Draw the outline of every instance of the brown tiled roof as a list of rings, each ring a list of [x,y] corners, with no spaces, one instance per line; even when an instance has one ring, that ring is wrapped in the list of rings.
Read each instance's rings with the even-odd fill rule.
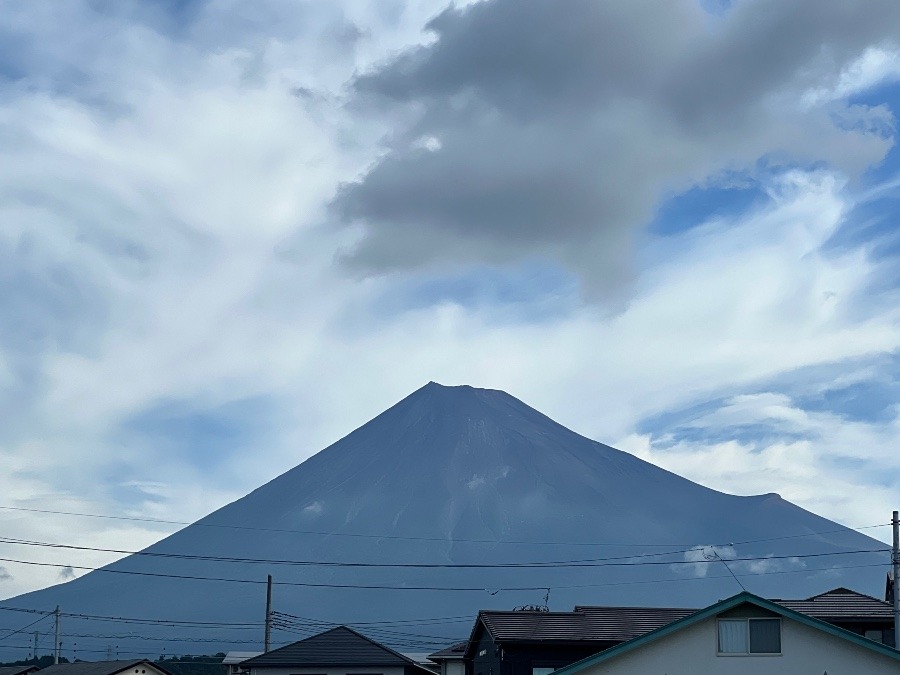
[[[574,612],[501,611],[481,611],[479,617],[495,641],[542,641],[546,640],[563,641],[577,641],[584,640],[585,614]]]
[[[792,610],[823,620],[892,620],[892,606],[888,603],[868,595],[844,588],[838,588],[804,600],[777,599],[773,601]]]
[[[662,627],[696,612],[696,609],[647,607],[600,607],[585,606],[574,608],[587,616],[586,631],[591,639],[609,641],[626,641]]]
[[[640,607],[605,607],[577,606],[573,612],[483,611],[479,616],[495,641],[617,642],[631,639],[693,613],[696,609]]]
[[[657,629],[695,613],[694,608],[575,606],[573,612],[495,611],[481,611],[478,617],[496,642],[552,641],[557,642],[623,642]],[[838,620],[891,620],[892,608],[889,603],[845,588],[838,588],[804,600],[773,600],[778,604],[809,616],[827,621]]]

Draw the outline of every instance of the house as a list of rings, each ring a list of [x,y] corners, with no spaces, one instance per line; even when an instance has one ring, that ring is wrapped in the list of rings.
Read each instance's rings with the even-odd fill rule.
[[[434,672],[418,664],[411,659],[345,626],[340,626],[324,632],[246,660],[240,664],[241,671],[253,675],[434,675]]]
[[[695,609],[637,607],[599,607],[579,606],[572,612],[518,611],[479,611],[464,655],[467,675],[546,675],[552,671],[695,612]]]
[[[429,659],[438,665],[440,675],[466,675],[465,661],[464,658],[468,642],[458,642],[445,649],[436,652],[429,655]]]
[[[711,673],[718,675],[761,673],[768,675],[884,675],[900,673],[900,651],[750,593],[743,592],[664,626],[558,670],[555,675],[693,675]]]
[[[433,654],[431,658],[441,664],[443,675],[543,675],[603,650],[610,648],[695,613],[697,608],[576,606],[572,612],[522,611],[483,611],[478,614],[467,645],[462,650],[463,665],[459,665],[460,645]],[[844,588],[837,588],[809,598],[773,600],[782,606],[884,644],[893,645],[893,617],[891,605],[876,598]]]
[[[440,668],[438,664],[430,659],[430,654],[427,652],[408,652],[404,651],[399,653],[415,663],[431,671],[432,675],[439,675],[440,671]]]
[[[18,666],[10,666],[0,667],[0,675],[29,675],[35,671],[39,670],[38,666],[32,665],[20,665]]]
[[[846,588],[837,588],[804,600],[788,600],[776,599],[774,602],[793,610],[824,621],[858,634],[870,639],[890,646],[894,646],[893,606],[889,603],[878,599]]]
[[[40,670],[41,675],[169,675],[173,674],[159,664],[154,663],[148,660],[133,660],[100,661],[94,662],[80,661],[73,663],[60,664],[49,666]]]
[[[241,671],[241,663],[249,659],[260,655],[264,653],[259,651],[228,651],[222,661],[226,669],[226,675],[238,675]]]

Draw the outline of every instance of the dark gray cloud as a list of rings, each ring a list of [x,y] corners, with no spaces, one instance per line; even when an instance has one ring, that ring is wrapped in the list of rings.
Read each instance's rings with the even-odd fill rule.
[[[0,581],[11,580],[14,578],[12,576],[4,566],[0,566]]]
[[[661,195],[752,167],[759,161],[826,161],[852,173],[881,157],[890,142],[881,136],[835,121],[842,110],[804,107],[798,97],[811,87],[833,86],[841,71],[871,46],[888,45],[900,27],[900,4],[879,0],[861,12],[856,2],[764,1],[737,3],[722,15],[711,15],[695,2],[595,2],[591,0],[488,0],[461,8],[451,6],[428,23],[436,41],[407,51],[354,83],[356,105],[373,105],[412,123],[398,125],[388,142],[388,152],[357,181],[342,185],[331,206],[339,221],[364,225],[364,238],[343,260],[366,274],[457,261],[503,262],[536,254],[553,257],[579,272],[590,295],[614,292],[628,276],[630,249],[637,228],[651,220]]]

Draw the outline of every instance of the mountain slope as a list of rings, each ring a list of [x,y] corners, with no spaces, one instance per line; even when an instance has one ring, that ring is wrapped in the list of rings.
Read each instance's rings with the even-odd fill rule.
[[[51,609],[58,604],[69,613],[228,622],[262,622],[267,572],[275,576],[274,609],[320,621],[356,623],[375,637],[398,646],[439,646],[447,638],[465,637],[470,621],[389,627],[371,622],[473,616],[477,610],[540,603],[548,589],[553,609],[570,609],[575,604],[648,604],[700,606],[740,590],[730,572],[738,574],[748,590],[772,597],[804,597],[841,585],[877,594],[887,563],[887,555],[846,553],[884,545],[799,508],[773,494],[741,498],[716,492],[572,432],[504,392],[429,384],[331,446],[257,490],[147,549],[148,553],[336,563],[331,565],[257,564],[134,555],[72,582],[4,601],[5,606]],[[251,648],[236,641],[262,639],[262,630],[117,624],[67,618],[65,627],[85,659],[93,648],[104,653],[113,638],[87,637],[138,630],[140,636],[222,640],[168,647],[194,653],[229,648]],[[116,637],[120,654],[158,652],[161,642]],[[742,563],[705,562],[714,549],[689,550],[715,543],[719,557],[756,558]],[[3,616],[0,626],[19,627],[21,616]],[[277,630],[275,640],[297,640],[298,634]],[[360,563],[406,564],[402,567],[359,567]],[[414,567],[459,564],[496,567]],[[148,573],[207,579],[178,579]],[[525,567],[522,563],[565,563]],[[209,577],[253,582],[210,581]]]

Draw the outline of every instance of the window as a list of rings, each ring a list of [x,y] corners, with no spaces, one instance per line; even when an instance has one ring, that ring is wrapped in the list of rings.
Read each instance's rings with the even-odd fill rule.
[[[718,624],[718,653],[730,655],[753,654],[781,654],[781,620],[776,618],[750,618],[748,619],[719,619]]]
[[[864,635],[867,639],[882,643],[887,643],[884,639],[884,631],[880,630],[866,630]]]
[[[551,667],[532,667],[532,675],[550,675],[550,673],[554,672],[555,668]]]

